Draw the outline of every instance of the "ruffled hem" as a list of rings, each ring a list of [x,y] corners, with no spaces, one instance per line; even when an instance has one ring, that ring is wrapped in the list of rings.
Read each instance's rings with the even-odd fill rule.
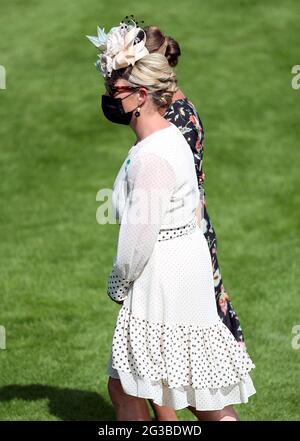
[[[110,376],[120,379],[124,392],[130,395],[147,399],[152,399],[157,405],[170,407],[176,410],[182,409],[191,406],[201,411],[205,411],[220,410],[229,405],[247,403],[249,397],[256,393],[251,377],[248,375],[238,383],[230,386],[213,389],[196,389],[190,386],[185,386],[178,388],[170,388],[162,381],[152,381],[148,379],[134,376],[126,372],[118,371],[116,377],[112,370]]]
[[[217,320],[213,325],[206,327],[198,325],[177,324],[173,325],[150,322],[134,316],[128,308],[123,305],[119,312],[114,334],[112,348],[112,367],[122,373],[131,375],[135,378],[147,379],[153,384],[162,381],[169,388],[193,390],[223,390],[227,391],[234,386],[243,388],[243,383],[248,377],[249,371],[255,367],[246,350],[241,347],[223,322],[217,315]]]

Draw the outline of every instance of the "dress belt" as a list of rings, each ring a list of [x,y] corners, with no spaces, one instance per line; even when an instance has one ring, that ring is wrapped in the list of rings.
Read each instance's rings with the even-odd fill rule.
[[[158,241],[168,240],[177,237],[190,234],[190,233],[194,232],[197,226],[197,220],[195,216],[190,222],[185,225],[181,227],[174,228],[168,229],[161,229],[159,232],[158,237]]]

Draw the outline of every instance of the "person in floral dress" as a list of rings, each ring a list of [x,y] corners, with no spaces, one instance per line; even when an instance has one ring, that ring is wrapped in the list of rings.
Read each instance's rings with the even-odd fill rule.
[[[167,120],[173,123],[178,127],[188,143],[193,153],[195,166],[200,193],[203,195],[204,209],[202,224],[202,229],[208,244],[212,262],[214,278],[215,293],[218,312],[220,317],[230,330],[239,343],[244,344],[244,339],[243,334],[238,317],[234,309],[229,296],[224,287],[217,256],[217,237],[207,210],[204,187],[204,183],[205,175],[203,169],[204,141],[204,130],[202,122],[194,105],[188,98],[184,97],[185,98],[175,99],[171,104],[164,115]]]

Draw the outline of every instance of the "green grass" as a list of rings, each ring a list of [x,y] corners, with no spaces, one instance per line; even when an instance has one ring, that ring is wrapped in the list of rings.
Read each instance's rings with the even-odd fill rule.
[[[118,306],[106,296],[106,282],[115,252],[117,225],[98,225],[95,218],[97,206],[96,193],[101,188],[110,188],[135,135],[127,127],[112,125],[101,116],[100,99],[104,82],[95,69],[96,52],[84,34],[94,35],[98,24],[107,30],[126,15],[132,13],[147,24],[156,24],[181,43],[182,55],[177,71],[180,86],[196,105],[205,127],[206,143],[205,162],[207,206],[218,236],[219,259],[225,285],[241,320],[250,354],[257,366],[253,374],[257,393],[247,405],[236,406],[243,420],[299,420],[299,372],[300,352],[291,348],[292,327],[300,323],[299,270],[299,141],[300,133],[299,114],[300,92],[291,88],[291,67],[300,63],[298,37],[300,6],[298,1],[223,0],[170,2],[110,2],[71,0],[63,2],[56,0],[1,0],[0,29],[0,62],[7,70],[7,90],[0,90],[0,199],[1,203],[0,236],[0,325],[6,326],[7,350],[0,350],[0,420],[115,419],[107,392],[106,369]],[[186,409],[177,412],[181,420],[194,419]]]

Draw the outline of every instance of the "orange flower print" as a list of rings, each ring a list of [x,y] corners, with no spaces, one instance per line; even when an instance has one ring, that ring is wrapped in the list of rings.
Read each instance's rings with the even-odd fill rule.
[[[196,125],[197,123],[196,119],[194,115],[190,115],[189,120],[190,121],[194,124]]]
[[[199,138],[198,138],[195,145],[196,150],[199,152],[201,147],[201,143]]]
[[[228,301],[230,301],[230,297],[227,292],[225,292],[224,284],[222,283],[220,287],[221,292],[223,297]]]
[[[227,293],[225,292],[224,292],[220,295],[219,300],[219,305],[223,314],[226,315],[227,313],[228,303],[229,297]]]

